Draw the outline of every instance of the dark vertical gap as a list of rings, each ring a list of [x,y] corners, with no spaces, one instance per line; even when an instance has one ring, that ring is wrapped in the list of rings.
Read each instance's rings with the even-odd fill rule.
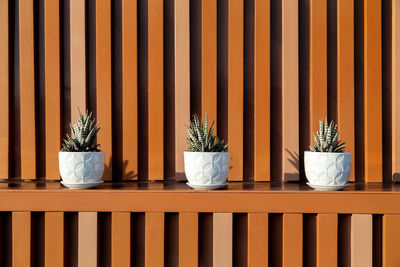
[[[165,0],[164,3],[164,179],[173,179],[175,175],[175,65],[174,36],[174,0]]]
[[[64,212],[64,238],[65,242],[64,251],[64,266],[69,267],[73,267],[78,266],[78,212]]]
[[[328,82],[327,86],[328,90],[328,97],[327,101],[328,105],[328,121],[335,120],[333,121],[337,122],[337,0],[328,0],[327,5],[327,54],[327,72]]]
[[[382,265],[382,215],[377,214],[373,214],[373,252],[372,250],[373,257],[373,267],[381,267]]]
[[[316,265],[316,215],[314,214],[304,214],[303,217],[303,266],[311,267],[315,267]]]
[[[139,153],[138,162],[138,180],[147,180],[148,178],[148,102],[148,32],[148,5],[147,0],[139,0],[138,3],[138,129],[142,129],[138,133],[138,142],[139,144],[138,149]]]
[[[339,214],[338,219],[338,266],[345,267],[350,267],[351,265],[351,215],[349,214]]]
[[[31,215],[31,266],[36,267],[44,267],[44,231],[44,212],[32,212]]]
[[[165,213],[165,229],[164,236],[165,234],[164,241],[164,261],[165,267],[179,267],[179,217],[178,213]]]
[[[278,214],[270,213],[268,221],[269,221],[268,228],[268,238],[269,236],[268,245],[268,266],[275,267],[283,266],[282,265],[282,243],[283,245],[282,238],[282,221],[283,217],[282,214]],[[304,265],[307,266],[309,265]]]
[[[208,267],[213,266],[213,213],[199,213],[199,221],[198,225],[199,229],[198,236],[199,240],[198,247],[198,256],[199,264],[198,262],[199,267]]]
[[[243,177],[245,181],[254,181],[254,0],[249,1],[244,1],[244,129],[243,134],[244,138],[243,149],[244,154],[243,167]]]
[[[248,231],[247,214],[245,213],[234,213],[233,216],[233,267],[247,267],[247,252],[248,244],[247,239],[248,241],[247,229]]]
[[[69,129],[69,125],[71,122],[71,92],[70,61],[70,0],[62,0],[62,3],[60,3],[60,43],[60,59],[61,81],[62,99],[61,103],[62,117],[62,136],[64,136],[71,131]]]
[[[98,215],[98,255],[98,266],[101,267],[107,267],[111,266],[111,213],[107,212],[99,212]]]
[[[300,151],[299,159],[300,181],[306,181],[304,166],[304,151],[309,150],[309,138],[310,124],[309,120],[310,116],[309,103],[309,70],[310,64],[309,59],[310,53],[309,48],[310,29],[309,31],[310,23],[310,0],[299,0],[299,128],[299,132],[300,136],[299,141],[299,153]]]
[[[131,213],[131,267],[144,267],[145,265],[145,213]]]
[[[383,117],[382,116],[383,153],[383,182],[391,183],[392,179],[392,123],[392,116],[391,112],[392,106],[392,97],[391,93],[392,85],[392,60],[392,13],[391,0],[382,0],[382,90],[382,105],[383,109],[382,113]]]
[[[1,234],[1,252],[0,265],[6,267],[11,267],[12,265],[12,217],[11,212],[6,212],[1,214],[1,230],[0,228]]]
[[[202,87],[201,78],[202,63],[201,59],[202,53],[201,55],[202,39],[201,10],[202,4],[201,0],[191,0],[190,3],[190,88],[190,114],[197,114],[201,117],[201,107],[202,103],[201,98],[201,85]]]
[[[122,0],[113,0],[111,6],[111,32],[112,70],[112,156],[113,154],[112,162],[113,166],[112,171],[113,181],[122,181],[123,177],[123,160],[122,151],[123,153],[122,122],[123,117],[122,110],[122,99],[123,95],[122,90]]]
[[[271,90],[270,101],[270,115],[271,130],[270,136],[271,163],[270,161],[271,169],[271,181],[282,181],[283,177],[282,176],[282,0],[277,0],[275,1],[271,1],[270,13],[271,13],[270,23],[271,27],[270,32],[271,32],[270,71]]]
[[[354,63],[355,61],[355,158],[356,160],[354,165],[355,167],[355,176],[356,182],[364,181],[365,176],[364,171],[364,101],[364,73],[363,69],[364,65],[364,48],[363,41],[364,35],[363,30],[364,26],[363,22],[364,18],[363,12],[364,6],[363,0],[355,0],[354,5],[354,19],[355,49],[354,53],[355,57]]]
[[[229,141],[228,138],[228,48],[228,0],[219,0],[217,3],[217,122],[217,132],[219,137],[227,142]]]
[[[86,66],[86,81],[87,99],[86,97],[87,105],[87,109],[92,112],[94,117],[97,118],[96,83],[96,0],[81,0],[86,1],[85,20],[85,36],[86,40],[85,44]],[[71,112],[77,112],[76,110]]]

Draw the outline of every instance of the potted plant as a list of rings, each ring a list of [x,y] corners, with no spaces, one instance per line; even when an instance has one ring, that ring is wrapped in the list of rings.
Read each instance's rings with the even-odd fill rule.
[[[352,155],[348,152],[344,152],[345,147],[345,143],[339,139],[339,134],[337,130],[337,125],[332,120],[328,126],[326,118],[324,124],[323,120],[319,122],[319,131],[314,134],[314,144],[310,147],[310,151],[306,151],[304,155],[305,172],[308,180],[308,185],[318,190],[338,190],[346,187],[351,170],[352,160]]]
[[[100,129],[94,119],[92,121],[92,114],[87,112],[83,116],[79,110],[78,111],[79,117],[77,122],[74,126],[70,126],[71,130],[71,135],[67,134],[64,140],[63,146],[59,154],[59,168],[62,179],[62,184],[67,187],[73,189],[82,189],[94,187],[102,183],[102,177],[104,169],[104,153],[99,150],[99,144],[96,144],[96,135]]]
[[[193,119],[187,129],[189,137],[187,138],[188,150],[184,152],[184,157],[185,173],[188,180],[188,185],[195,189],[215,189],[227,186],[226,180],[228,176],[230,159],[229,152],[227,152],[228,146],[224,141],[213,135],[215,120],[208,129],[208,118],[206,113],[201,122],[201,124],[197,115],[193,115]]]

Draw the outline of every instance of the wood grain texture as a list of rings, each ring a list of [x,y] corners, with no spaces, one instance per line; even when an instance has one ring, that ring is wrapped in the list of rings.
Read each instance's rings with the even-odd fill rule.
[[[282,163],[283,181],[299,181],[299,136],[299,85],[298,42],[298,1],[284,0],[282,2],[282,157],[283,155]]]
[[[355,267],[359,266],[368,267],[372,267],[372,263],[373,251],[372,252],[373,244],[372,215],[360,214],[353,214],[351,217],[351,266]]]
[[[33,6],[33,0],[19,0],[19,40],[20,92],[20,119],[22,123],[20,124],[21,142],[21,179],[35,179],[37,174],[36,169],[36,129],[35,106],[35,74],[34,51],[34,38],[33,15],[34,11]]]
[[[9,65],[8,67],[9,59],[9,25],[8,20],[9,18],[8,1],[1,1],[0,4],[0,178],[9,178]]]
[[[96,90],[97,112],[97,119],[101,124],[101,129],[97,135],[97,142],[101,145],[100,148],[105,154],[105,163],[107,168],[105,168],[102,180],[112,180],[112,109],[111,66],[111,0],[98,0],[96,3]]]
[[[122,106],[122,116],[123,128],[122,132],[123,144],[122,150],[123,156],[123,164],[127,166],[123,173],[123,179],[137,179],[138,169],[138,72],[137,61],[138,63],[137,52],[138,47],[137,40],[137,0],[122,0],[122,92]]]
[[[317,226],[316,230],[317,240],[317,267],[337,267],[337,227],[338,221],[337,214],[317,214]]]
[[[12,267],[27,267],[31,266],[31,212],[13,212],[12,215]]]
[[[48,267],[59,266],[63,266],[64,262],[64,212],[46,212],[45,215],[45,230],[44,228],[45,234],[45,266]]]
[[[231,180],[242,180],[243,174],[243,96],[243,71],[244,23],[243,1],[239,0],[233,0],[228,2],[228,137],[230,156],[231,157],[230,162],[231,167],[228,179]]]
[[[381,49],[382,45],[381,36],[381,1],[369,0],[364,1],[364,119],[365,165],[365,180],[369,182],[381,182],[383,174],[382,169],[382,54]]]
[[[282,236],[283,244],[283,267],[297,266],[301,266],[303,261],[303,214],[283,214],[283,238]]]
[[[392,57],[392,89],[391,93],[392,101],[392,157],[392,169],[393,181],[400,182],[400,1],[396,0],[391,2],[392,4],[392,51],[391,49]]]
[[[254,7],[254,93],[254,180],[259,181],[270,181],[270,0],[255,0]]]
[[[130,258],[131,250],[131,212],[113,212],[111,216],[111,265],[114,267],[118,267],[131,266],[131,256]]]
[[[198,213],[180,213],[179,216],[179,266],[182,267],[188,266],[197,267],[198,265],[198,248],[199,250],[198,242],[199,238],[198,233]]]
[[[145,267],[160,267],[164,266],[164,213],[160,212],[149,212],[145,214]]]
[[[233,220],[232,213],[214,213],[213,216],[213,266],[228,267],[232,267],[232,234],[233,226],[232,224]]]
[[[400,231],[397,230],[400,224],[400,215],[383,215],[382,236],[382,266],[387,267],[396,266],[400,266],[400,254],[398,251],[400,240]]]
[[[98,231],[97,212],[79,212],[78,215],[78,266],[97,267],[98,261],[97,248],[98,236],[97,238]]]
[[[248,213],[248,266],[268,266],[268,213]]]

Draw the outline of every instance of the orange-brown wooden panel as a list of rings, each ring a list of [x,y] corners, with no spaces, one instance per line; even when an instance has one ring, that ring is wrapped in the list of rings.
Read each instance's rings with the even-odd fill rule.
[[[86,102],[86,55],[85,48],[86,44],[85,33],[86,26],[85,21],[86,21],[85,14],[85,1],[77,0],[70,0],[70,72],[71,94],[71,122],[75,123],[78,117],[78,107],[83,112],[85,112],[87,107]]]
[[[295,181],[299,180],[299,121],[299,99],[298,52],[298,1],[282,0],[282,157],[283,155],[282,163],[283,181]]]
[[[268,213],[248,213],[248,266],[268,266]]]
[[[97,244],[98,240],[97,235],[98,230],[97,229],[98,224],[97,219],[97,212],[79,212],[78,215],[78,266],[97,267],[97,262],[98,258],[97,251]]]
[[[302,246],[303,248],[303,231],[302,214],[283,214],[283,238],[282,236],[283,243],[283,258],[282,262],[284,267],[295,266],[301,266],[303,261],[302,257],[303,253]]]
[[[111,259],[113,267],[118,267],[131,266],[130,258],[131,250],[130,245],[131,229],[131,225],[130,220],[131,216],[130,212],[112,212],[111,231]]]
[[[31,266],[31,216],[30,212],[13,212],[12,215],[12,267],[27,267]]]
[[[64,262],[64,212],[46,212],[45,215],[45,266],[48,267],[59,266],[63,266]]]
[[[400,233],[399,229],[400,223],[400,215],[383,215],[382,236],[382,266],[387,267],[400,266],[400,255],[399,251],[400,237]]]
[[[179,266],[183,267],[188,266],[194,267],[198,266],[198,213],[180,213],[179,216]]]
[[[365,267],[372,267],[373,241],[372,215],[362,214],[353,214],[351,217],[351,266],[354,267],[362,266]]]
[[[103,176],[104,180],[112,180],[112,111],[111,66],[111,0],[98,0],[96,3],[96,89],[97,111],[97,118],[101,125],[101,129],[98,134],[97,139],[98,143],[102,146],[100,148],[105,154],[105,163],[108,168],[105,168]]]
[[[382,171],[382,86],[381,37],[381,1],[369,0],[365,0],[364,3],[364,128],[365,150],[365,180],[369,182],[382,182]]]
[[[340,138],[346,142],[346,151],[352,153],[354,163],[355,131],[354,108],[354,35],[354,0],[339,0],[337,3],[337,110],[338,126],[340,133]],[[354,169],[353,167],[350,176],[350,181],[354,181]]]
[[[242,180],[243,176],[243,92],[243,65],[244,29],[243,21],[244,23],[243,1],[239,0],[233,0],[228,2],[228,136],[230,156],[231,158],[230,162],[231,168],[229,174],[229,180]]]
[[[137,180],[138,168],[138,95],[138,82],[137,59],[137,0],[122,0],[122,89],[123,113],[122,117],[123,123],[123,143],[122,151],[123,155],[123,163],[126,168],[123,173],[125,179],[130,179],[133,175]]]
[[[201,20],[202,25],[201,34],[201,46],[202,44],[201,59],[201,93],[202,113],[207,112],[210,122],[217,119],[217,1],[213,0],[202,0]]]
[[[214,213],[213,216],[213,266],[228,267],[232,267],[232,234],[233,228],[232,219],[233,221],[232,213]]]
[[[163,7],[164,5],[163,0],[148,1],[148,178],[152,180],[159,180],[163,179],[163,174],[164,164],[163,160],[164,148],[163,135],[164,128],[163,119],[164,115],[163,104],[163,70]]]
[[[1,1],[0,4],[0,178],[8,178],[9,176],[9,107],[9,69],[8,65],[9,61],[9,46],[8,15],[8,1]]]
[[[21,131],[21,177],[24,179],[32,179],[36,178],[36,151],[35,98],[35,78],[34,49],[33,0],[19,0],[19,47],[20,83],[20,117],[21,123],[20,127]]]
[[[316,229],[317,239],[317,250],[316,248],[317,256],[317,267],[337,267],[337,227],[338,221],[337,214],[317,214],[317,225]]]
[[[60,78],[60,43],[59,0],[44,1],[44,32],[45,58],[45,110],[46,148],[46,179],[59,179],[58,158],[58,151],[60,150],[61,140],[61,113]]]
[[[318,0],[310,0],[310,76],[310,97],[309,101],[310,105],[310,143],[313,143],[313,132],[316,132],[319,128],[319,120],[327,118],[327,2]]]
[[[174,5],[175,19],[174,23],[175,35],[175,166],[176,178],[180,179],[185,178],[184,171],[184,164],[183,153],[186,148],[186,140],[187,134],[185,125],[187,125],[190,120],[190,58],[189,7],[189,1],[183,0],[175,0]]]
[[[392,63],[392,107],[392,172],[394,181],[400,181],[400,1],[392,1]]]
[[[160,212],[151,212],[145,214],[145,267],[160,267],[164,266],[164,213]]]
[[[255,0],[254,16],[254,179],[257,181],[266,181],[270,180],[270,0]],[[240,91],[240,87],[234,89]],[[229,141],[231,141],[231,136],[229,136]],[[230,117],[231,113],[227,115]]]

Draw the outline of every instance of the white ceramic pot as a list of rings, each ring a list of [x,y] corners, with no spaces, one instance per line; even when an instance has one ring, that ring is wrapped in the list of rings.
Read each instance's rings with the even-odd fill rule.
[[[229,152],[192,152],[184,151],[184,157],[185,173],[189,183],[189,185],[211,185],[209,186],[218,185],[225,185],[228,176],[229,168],[230,157]]]
[[[73,189],[86,188],[92,187],[102,183],[101,179],[103,175],[104,169],[104,159],[105,157],[104,152],[59,152],[59,168],[62,179],[62,182],[64,185]]]
[[[352,157],[351,153],[347,152],[342,153],[320,152],[315,152],[306,151],[304,154],[304,161],[306,177],[311,185],[330,186],[341,186],[346,184],[348,180],[351,171],[352,161]]]

